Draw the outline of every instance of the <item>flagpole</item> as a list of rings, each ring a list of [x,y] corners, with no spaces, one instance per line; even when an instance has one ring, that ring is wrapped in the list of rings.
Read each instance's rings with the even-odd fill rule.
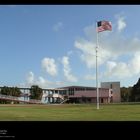
[[[97,24],[97,20],[96,22],[96,40],[97,38],[96,42],[97,40],[96,45],[96,87],[97,101],[97,109],[99,109],[99,94],[98,81],[98,59],[97,61],[98,55],[98,44],[99,46],[98,37]]]
[[[96,42],[97,40],[96,49],[96,86],[97,100],[97,109],[99,109],[99,102],[100,100],[99,95],[98,80],[98,60],[97,62],[98,55],[98,51],[99,43],[98,36],[99,32],[106,31],[106,30],[110,30],[111,32],[112,28],[111,22],[105,21],[99,21],[101,22],[96,21],[96,39],[97,39]],[[99,22],[99,25],[97,25],[98,24]],[[98,28],[99,30],[97,30]],[[100,29],[99,28],[100,26]]]

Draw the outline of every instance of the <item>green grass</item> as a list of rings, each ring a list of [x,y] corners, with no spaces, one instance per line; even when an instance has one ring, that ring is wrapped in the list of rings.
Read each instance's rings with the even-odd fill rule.
[[[0,105],[0,121],[140,121],[140,104],[110,104],[100,105],[100,109],[98,111],[96,108],[96,104],[64,104],[66,105],[60,104],[62,105]]]

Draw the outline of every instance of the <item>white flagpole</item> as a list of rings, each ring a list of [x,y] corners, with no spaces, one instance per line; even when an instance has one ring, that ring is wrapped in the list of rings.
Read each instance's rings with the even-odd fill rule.
[[[96,37],[97,41],[96,44],[97,42],[96,47],[96,87],[97,101],[97,109],[99,109],[99,94],[98,81],[98,63],[97,59],[98,55],[98,44],[99,46],[98,37],[97,25],[97,21],[96,23]]]

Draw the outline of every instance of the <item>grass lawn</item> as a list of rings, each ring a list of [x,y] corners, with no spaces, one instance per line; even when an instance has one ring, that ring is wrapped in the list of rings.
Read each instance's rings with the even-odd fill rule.
[[[23,105],[2,105],[1,103],[0,108],[0,121],[140,121],[140,104],[108,104],[100,105],[100,109],[98,111],[96,108],[96,104],[71,104],[51,105],[27,105],[29,104]]]

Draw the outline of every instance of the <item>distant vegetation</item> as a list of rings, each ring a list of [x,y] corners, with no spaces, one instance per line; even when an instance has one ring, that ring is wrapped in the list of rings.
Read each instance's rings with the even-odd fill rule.
[[[139,102],[140,100],[140,77],[136,84],[131,87],[125,88],[127,87],[122,87],[121,90],[121,101],[124,102]]]
[[[43,90],[37,85],[32,85],[30,91],[31,95],[30,96],[31,99],[34,99],[41,100],[43,92]]]
[[[1,88],[0,94],[5,95],[13,96],[20,97],[22,93],[18,87],[9,87],[5,86]],[[31,99],[34,99],[41,100],[42,96],[43,93],[41,88],[40,87],[36,85],[32,85],[30,91],[31,95],[30,96]],[[3,104],[9,104],[13,101],[5,100],[0,100],[0,103]],[[20,102],[14,101],[14,103],[18,103]]]
[[[127,102],[132,101],[131,98],[132,91],[132,87],[127,87],[129,88],[123,87],[121,87],[120,91],[121,89],[121,102]]]
[[[21,93],[20,89],[17,87],[9,87],[5,86],[1,88],[0,94],[6,95],[19,97]],[[12,102],[10,101],[4,100],[0,100],[0,103],[7,104]],[[19,102],[14,102],[17,103]]]

